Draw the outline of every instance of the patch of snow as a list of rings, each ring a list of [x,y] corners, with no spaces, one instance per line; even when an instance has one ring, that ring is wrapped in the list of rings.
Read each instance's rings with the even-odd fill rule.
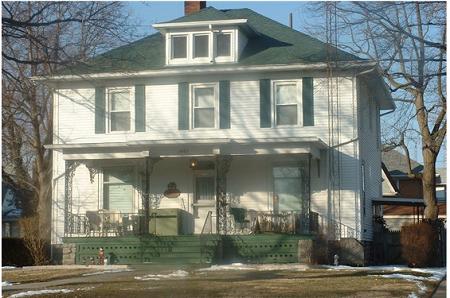
[[[111,273],[126,272],[133,271],[132,269],[128,269],[124,268],[125,269],[113,269],[101,271],[91,273],[87,273],[83,274],[83,276],[87,276],[98,275]]]
[[[251,264],[233,263],[229,265],[213,265],[210,267],[205,268],[201,268],[197,270],[202,272],[209,271],[234,270],[249,270],[266,271],[283,270],[287,270],[304,271],[309,267],[302,264]]]
[[[43,290],[29,291],[17,293],[10,296],[8,297],[13,298],[26,297],[38,295],[50,294],[69,293],[73,292],[73,290],[65,289],[56,289],[52,290],[50,289],[47,289]]]
[[[12,266],[4,266],[3,265],[2,270],[8,270],[15,269],[18,267]]]
[[[134,279],[139,280],[145,281],[150,280],[156,280],[174,278],[184,278],[188,276],[190,274],[189,273],[183,270],[178,270],[168,274],[150,274],[143,276],[135,276]]]
[[[414,293],[412,293],[408,295],[408,298],[418,298],[418,296]]]
[[[2,287],[8,286],[12,286],[13,284],[7,281],[2,281]]]
[[[403,279],[409,281],[419,281],[428,280],[430,277],[419,276],[406,274],[401,274],[396,273],[392,274],[382,275],[377,275],[384,278],[388,278]]]

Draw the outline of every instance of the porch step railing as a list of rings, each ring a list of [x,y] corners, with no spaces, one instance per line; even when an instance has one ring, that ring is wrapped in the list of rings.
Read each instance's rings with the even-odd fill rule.
[[[212,211],[208,211],[204,224],[202,228],[201,235],[210,234],[214,233],[213,232],[213,226],[212,215]]]
[[[131,213],[92,211],[86,211],[86,214],[69,214],[67,224],[68,227],[65,234],[66,237],[74,237],[97,236],[103,237],[110,236],[133,235],[138,235],[143,233],[144,229],[144,224],[145,218],[143,213]]]
[[[326,236],[330,240],[339,240],[342,238],[353,238],[358,239],[359,235],[356,229],[336,220],[327,217],[319,214],[315,212],[310,212],[310,228],[312,233],[316,234],[320,234]]]

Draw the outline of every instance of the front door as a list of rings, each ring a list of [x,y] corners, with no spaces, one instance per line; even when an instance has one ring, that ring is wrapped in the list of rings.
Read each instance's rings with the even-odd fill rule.
[[[195,177],[194,211],[195,221],[195,226],[196,233],[201,233],[205,226],[205,232],[215,232],[215,211],[216,207],[215,192],[215,178],[213,174],[208,172],[209,173],[198,173]],[[208,213],[210,213],[209,218],[208,217]]]

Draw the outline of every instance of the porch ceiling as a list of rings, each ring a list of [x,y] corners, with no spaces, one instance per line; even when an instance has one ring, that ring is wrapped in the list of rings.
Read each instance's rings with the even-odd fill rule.
[[[154,140],[119,142],[91,143],[58,144],[46,145],[46,148],[62,152],[64,160],[103,159],[129,158],[156,157],[182,157],[203,156],[226,155],[265,155],[288,154],[310,154],[315,158],[320,158],[320,150],[328,147],[320,138],[314,137],[309,137],[305,138],[278,138],[256,139],[204,139],[162,140]]]

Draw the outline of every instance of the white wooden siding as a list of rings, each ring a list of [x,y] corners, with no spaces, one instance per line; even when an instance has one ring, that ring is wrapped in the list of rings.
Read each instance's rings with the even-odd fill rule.
[[[178,83],[187,78],[150,80],[145,83],[146,105],[146,131],[137,133],[94,134],[94,107],[95,89],[85,87],[74,89],[66,88],[57,90],[55,97],[55,143],[86,143],[123,142],[135,140],[165,140],[210,138],[266,138],[289,137],[318,137],[327,143],[329,138],[328,89],[328,80],[322,77],[314,77],[314,126],[302,127],[259,128],[259,79],[270,77],[274,79],[300,79],[311,74],[288,74],[237,75],[233,77],[189,78],[196,82],[214,82],[230,79],[231,129],[210,129],[178,131]],[[380,159],[376,131],[379,127],[367,132],[363,126],[362,119],[368,119],[368,112],[357,114],[357,108],[368,100],[368,96],[361,93],[364,88],[360,89],[360,96],[357,101],[355,78],[346,77],[339,80],[339,110],[340,144],[346,143],[338,147],[341,162],[339,176],[341,188],[339,199],[340,213],[334,216],[350,227],[364,231],[363,238],[368,240],[371,236],[371,201],[366,199],[366,215],[361,217],[360,152],[369,167],[367,198],[379,196],[380,168]],[[243,207],[263,211],[272,209],[272,189],[269,159],[262,157],[240,157],[234,160],[230,169],[228,186],[230,193],[237,196]],[[152,194],[162,194],[170,181],[176,182],[181,194],[179,199],[162,199],[160,208],[180,208],[192,213],[193,187],[193,177],[186,158],[165,159],[156,164],[152,176],[150,187]],[[329,175],[327,161],[328,153],[324,149],[320,154],[320,178],[317,171],[317,160],[312,160],[311,173],[311,210],[331,218],[328,194]],[[100,175],[92,184],[89,179],[89,173],[83,165],[77,169],[74,179],[73,211],[83,212],[100,204],[101,186]],[[63,232],[64,206],[64,163],[61,152],[54,152],[54,170],[53,211],[54,231],[52,242],[59,242]],[[131,82],[125,83],[115,82],[114,85],[134,86]],[[202,223],[196,223],[196,230]],[[358,115],[361,119],[358,123]]]
[[[362,230],[363,240],[371,240],[373,235],[372,224],[373,209],[372,208],[372,199],[381,198],[381,182],[382,184],[381,172],[380,130],[379,109],[377,103],[371,94],[369,87],[364,81],[360,80],[358,82],[360,108],[359,111],[360,117],[359,126],[361,161],[364,161],[365,167],[365,201],[361,195],[361,206]],[[365,214],[364,212],[363,204],[365,204]],[[362,171],[360,165],[360,172]]]

